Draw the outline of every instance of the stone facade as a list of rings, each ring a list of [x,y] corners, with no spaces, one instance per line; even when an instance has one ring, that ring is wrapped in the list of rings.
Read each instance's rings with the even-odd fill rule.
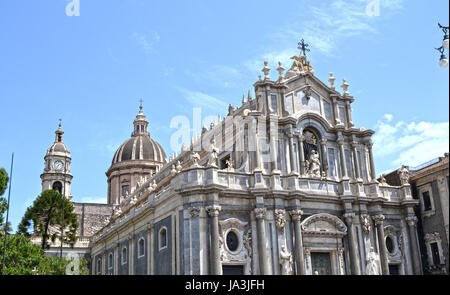
[[[92,269],[97,268],[96,274],[261,274],[265,275],[314,274],[350,275],[373,274],[422,274],[414,208],[419,202],[412,197],[410,185],[404,182],[394,187],[376,180],[371,138],[373,131],[355,127],[351,115],[351,105],[355,99],[348,92],[349,85],[344,78],[341,95],[335,88],[335,78],[330,73],[329,86],[317,79],[310,63],[305,56],[295,56],[292,67],[285,74],[281,62],[277,69],[279,76],[276,81],[270,80],[270,69],[266,61],[262,70],[264,74],[254,85],[255,99],[250,93],[239,108],[230,105],[227,117],[214,123],[193,139],[191,146],[173,157],[118,204],[109,223],[94,235],[91,241]],[[111,256],[118,267],[109,272],[104,266],[112,250],[124,254]],[[136,241],[144,239],[141,245]]]

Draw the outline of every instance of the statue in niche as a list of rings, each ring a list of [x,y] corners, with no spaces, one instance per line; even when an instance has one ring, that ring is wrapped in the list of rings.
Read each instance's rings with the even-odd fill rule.
[[[282,275],[291,275],[293,271],[292,267],[293,261],[292,254],[285,249],[287,248],[283,245],[284,246],[281,246],[280,256],[281,272]]]
[[[232,158],[230,158],[226,160],[227,169],[229,170],[233,170],[233,163],[231,159]]]
[[[316,145],[317,145],[317,139],[315,135],[311,132],[309,131],[305,131],[303,135],[304,135],[305,141],[307,144]]]
[[[285,217],[286,211],[282,209],[276,209],[275,212],[276,222],[276,226],[279,230],[283,230],[285,226],[286,222]]]
[[[379,258],[378,254],[374,251],[373,247],[371,247],[368,256],[367,254],[366,265],[366,275],[381,275],[379,260]]]
[[[307,162],[308,172],[311,176],[321,177],[321,173],[320,168],[321,167],[319,155],[316,150],[312,150],[309,156],[309,160],[305,161]]]

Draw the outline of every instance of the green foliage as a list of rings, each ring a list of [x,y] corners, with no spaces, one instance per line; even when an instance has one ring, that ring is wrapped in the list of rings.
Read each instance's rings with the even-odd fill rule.
[[[4,168],[0,168],[0,196],[2,196],[6,190],[9,179],[8,175],[5,169]],[[0,224],[3,224],[3,216],[4,214],[7,210],[7,202],[5,198],[1,197],[0,198]]]
[[[74,258],[67,259],[56,257],[49,257],[44,255],[44,252],[41,247],[32,244],[29,238],[23,235],[9,235],[7,239],[4,274],[9,275],[62,275],[67,274],[68,266],[69,264],[74,265]],[[72,272],[78,270],[80,275],[88,275],[87,261],[84,259],[80,259],[79,268],[75,268]],[[3,253],[3,241],[0,246],[0,253]]]
[[[65,228],[64,235],[64,243],[67,243],[73,246],[77,239],[76,233],[78,226],[77,216],[74,212],[74,207],[68,199],[62,197],[60,193],[54,190],[45,191],[34,201],[32,206],[28,207],[23,218],[18,228],[18,234],[30,235],[28,234],[32,223],[33,225],[34,235],[40,236],[42,239],[41,249],[47,249],[50,245],[48,241],[56,242],[55,240],[60,238],[60,230],[62,226],[62,208],[64,204],[64,224]]]
[[[0,168],[0,196],[4,194],[5,190],[6,190],[9,179],[8,175],[5,169],[4,168]]]

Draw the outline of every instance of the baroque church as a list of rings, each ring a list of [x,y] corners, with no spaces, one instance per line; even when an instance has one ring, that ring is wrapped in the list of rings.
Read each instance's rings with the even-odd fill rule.
[[[135,120],[132,136],[119,146],[106,173],[108,183],[107,204],[93,204],[73,203],[80,222],[79,241],[73,248],[65,247],[63,252],[72,251],[90,258],[90,273],[98,275],[168,275],[172,274],[199,275],[241,274],[250,275],[317,275],[422,274],[414,207],[419,203],[412,196],[407,174],[400,174],[401,184],[393,186],[377,181],[371,138],[375,131],[356,127],[351,119],[353,98],[348,91],[349,85],[344,79],[339,92],[332,72],[327,84],[319,80],[304,52],[292,58],[293,64],[287,72],[279,62],[276,70],[277,78],[272,80],[268,63],[264,62],[263,74],[254,84],[254,91],[243,97],[241,107],[229,106],[227,117],[218,119],[193,138],[190,144],[168,158],[160,144],[150,137],[148,122],[141,106]],[[46,151],[44,172],[41,176],[43,189],[56,189],[69,199],[72,176],[70,170],[70,153],[62,140],[61,126],[56,132],[56,142]],[[387,250],[386,240],[395,249],[395,253]],[[57,244],[48,251],[58,252]]]

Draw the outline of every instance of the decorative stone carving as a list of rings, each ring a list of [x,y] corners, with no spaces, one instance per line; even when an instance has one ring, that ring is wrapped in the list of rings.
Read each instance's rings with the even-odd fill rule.
[[[227,170],[232,171],[234,169],[233,166],[233,162],[231,158],[230,158],[226,160]]]
[[[437,242],[441,241],[440,234],[437,232],[433,232],[435,233],[428,233],[426,234],[424,240],[425,238],[425,242],[429,243],[433,242]]]
[[[220,254],[222,264],[226,264],[229,263],[234,265],[238,264],[245,265],[244,271],[246,275],[252,274],[251,265],[251,257],[252,253],[251,249],[252,247],[251,230],[249,230],[245,233],[248,223],[240,220],[236,218],[230,218],[219,222],[220,228],[219,242]],[[238,238],[239,244],[235,250],[231,251],[226,244],[227,236],[232,231]]]
[[[171,170],[171,174],[176,174],[177,173],[176,166],[174,165],[172,165]]]
[[[416,216],[411,216],[404,219],[406,220],[406,221],[409,226],[416,226],[418,220]]]
[[[383,173],[382,175],[381,173],[380,178],[380,184],[384,185],[388,185],[388,184]]]
[[[335,87],[334,83],[336,79],[336,78],[333,77],[333,73],[331,71],[330,73],[330,77],[328,81],[330,83],[330,87],[331,89],[335,89]]]
[[[341,86],[344,92],[344,96],[347,96],[349,94],[348,91],[349,84],[347,83],[345,77],[343,80],[343,84]]]
[[[347,227],[342,220],[337,217],[330,214],[324,213],[321,213],[310,216],[303,221],[301,225],[304,235],[321,236],[339,237],[343,237],[347,232]]]
[[[278,230],[283,230],[285,226],[286,222],[285,217],[286,211],[282,209],[276,209],[275,212],[276,226]]]
[[[307,85],[303,91],[304,94],[306,98],[307,99],[309,100],[311,98],[312,94],[311,86],[309,85]]]
[[[211,142],[210,150],[210,154],[208,164],[209,167],[217,167],[217,164],[216,164],[218,156],[219,150],[219,148],[215,146],[215,139],[213,138]]]
[[[381,214],[377,214],[379,215],[375,215],[372,217],[375,223],[375,225],[378,225],[382,223],[383,221],[384,223],[385,217],[385,216]]]
[[[262,71],[264,74],[264,80],[270,80],[269,71],[270,73],[270,68],[268,66],[268,62],[266,61],[264,61],[264,69],[263,67]]]
[[[193,167],[200,167],[198,163],[200,159],[200,158],[199,154],[195,152],[194,154],[193,152],[192,159],[193,163]]]
[[[221,209],[221,207],[216,205],[212,206],[210,206],[206,208],[206,210],[209,216],[218,216]]]
[[[366,263],[366,275],[381,275],[381,270],[379,256],[374,250],[372,246],[367,256]]]
[[[279,74],[279,77],[278,82],[282,82],[284,79],[284,70],[286,70],[282,67],[282,63],[280,62],[278,62],[279,68],[278,66],[277,70]]]
[[[303,211],[299,209],[290,211],[289,212],[291,216],[292,220],[301,220],[302,214],[303,216]]]
[[[193,207],[192,209],[191,207],[189,212],[191,216],[191,218],[195,218],[199,216],[201,209],[200,207]]]
[[[408,167],[404,165],[402,165],[402,167],[396,172],[399,174],[401,183],[402,185],[406,185],[409,184],[410,173]]]
[[[317,145],[317,139],[315,135],[311,132],[307,130],[307,131],[304,132],[303,137],[305,142],[309,144],[316,145]]]
[[[264,218],[266,213],[266,209],[264,208],[255,208],[254,210],[256,218],[259,219],[260,219]]]
[[[293,270],[292,266],[293,262],[292,254],[286,250],[286,248],[283,244],[281,247],[280,254],[281,274],[284,275],[292,275],[293,271]]]
[[[182,166],[179,160],[177,163],[177,164],[176,168],[177,172],[181,172],[182,170]]]
[[[321,177],[321,170],[320,172],[321,165],[319,155],[316,150],[312,150],[309,156],[309,160],[306,161],[306,173],[314,177]]]
[[[371,228],[370,220],[370,216],[367,214],[361,214],[360,217],[362,227],[363,231],[367,234],[370,232]]]

